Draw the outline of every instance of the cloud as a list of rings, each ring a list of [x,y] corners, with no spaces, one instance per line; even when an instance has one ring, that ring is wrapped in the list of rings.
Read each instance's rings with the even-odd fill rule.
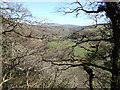
[[[42,17],[49,18],[49,15],[42,15]]]
[[[64,19],[63,15],[62,17],[61,15],[60,19]]]
[[[4,2],[11,2],[11,0],[1,0]]]
[[[30,10],[35,11],[40,11],[42,9],[38,8],[34,9],[36,8]]]

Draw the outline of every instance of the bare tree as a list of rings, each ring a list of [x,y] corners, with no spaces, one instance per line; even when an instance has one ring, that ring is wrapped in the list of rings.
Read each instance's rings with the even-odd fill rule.
[[[52,87],[50,88],[61,87],[67,87],[68,84],[67,80],[65,81],[61,79],[61,82],[58,83],[56,80],[57,76],[58,76],[62,73],[61,72],[53,71],[56,70],[53,66],[53,65],[46,63],[42,61],[42,56],[45,55],[48,50],[48,47],[43,43],[47,41],[46,38],[47,35],[38,35],[39,33],[39,29],[37,33],[36,31],[35,33],[34,26],[36,29],[38,24],[41,25],[44,20],[36,21],[35,19],[28,10],[28,9],[23,6],[23,5],[19,3],[5,2],[1,2],[0,11],[0,16],[2,19],[2,44],[2,68],[3,66],[2,73],[2,81],[0,84],[1,88],[3,85],[3,89],[14,88],[45,88]],[[38,28],[42,28],[44,27],[39,26]],[[54,74],[55,72],[55,76]]]
[[[119,39],[120,33],[120,6],[119,8],[120,3],[119,1],[113,2],[87,2],[87,1],[84,3],[77,0],[76,1],[72,3],[73,7],[69,7],[70,10],[69,11],[65,8],[61,8],[57,11],[60,12],[64,12],[65,14],[72,13],[76,13],[76,16],[80,15],[81,12],[83,12],[89,15],[95,15],[95,18],[96,22],[97,22],[103,17],[109,20],[109,21],[106,25],[105,23],[105,27],[102,31],[99,27],[100,31],[100,37],[94,36],[96,37],[90,35],[89,37],[88,34],[79,35],[81,36],[76,38],[78,38],[77,42],[76,40],[76,45],[72,46],[73,47],[79,46],[92,53],[90,54],[92,55],[85,57],[86,58],[81,57],[78,59],[76,59],[72,57],[69,59],[64,59],[63,57],[61,61],[61,59],[56,61],[51,60],[47,60],[43,59],[45,61],[50,62],[55,65],[62,66],[68,65],[67,66],[67,68],[81,66],[83,66],[86,72],[89,74],[90,78],[90,89],[93,90],[92,80],[91,80],[94,76],[92,72],[93,72],[94,69],[89,68],[92,67],[93,67],[101,69],[107,71],[112,74],[110,82],[111,82],[111,90],[118,90],[120,87],[119,88],[120,82],[120,61],[119,63],[120,57],[120,37]],[[96,49],[92,50],[91,49],[84,46],[83,43],[87,44],[88,43],[92,42],[96,45],[93,46],[92,44],[89,46]],[[101,53],[100,51],[101,46],[103,48],[106,46],[101,44],[105,42],[108,47],[109,45],[109,49],[104,49]],[[110,66],[102,65],[98,64],[99,60],[103,60],[104,65],[105,63],[105,59],[109,65]],[[107,31],[107,30],[113,32],[110,34],[106,33]],[[91,60],[95,60],[97,62],[95,62]],[[77,62],[79,63],[74,63]],[[72,48],[71,50],[73,50]],[[89,73],[88,71],[89,69]],[[99,56],[100,55],[102,56]],[[94,58],[96,59],[93,59]]]
[[[3,84],[3,88],[8,88],[6,83],[7,83],[15,78],[15,76],[16,74],[18,78],[19,76],[18,72],[19,74],[21,71],[24,75],[24,72],[26,72],[26,69],[25,68],[21,68],[19,65],[23,62],[25,57],[30,55],[28,53],[32,50],[28,50],[27,48],[24,48],[22,51],[15,48],[16,45],[20,44],[17,39],[21,39],[17,37],[27,38],[40,39],[42,38],[40,37],[34,37],[30,35],[32,35],[32,31],[28,31],[28,34],[26,35],[22,33],[22,31],[26,24],[28,26],[36,22],[31,21],[30,18],[32,18],[32,14],[28,11],[28,9],[23,6],[23,5],[19,3],[5,2],[0,2],[0,16],[2,19],[2,29],[3,29],[1,33],[2,35],[2,64],[3,68],[2,73],[2,81],[0,85],[1,87]],[[16,40],[12,37],[16,35]],[[27,70],[28,72],[29,70],[29,69]],[[37,21],[36,23],[38,23]],[[34,64],[33,66],[35,66]]]

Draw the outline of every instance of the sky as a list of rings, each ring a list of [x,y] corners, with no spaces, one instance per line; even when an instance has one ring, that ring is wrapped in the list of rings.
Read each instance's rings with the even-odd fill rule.
[[[76,18],[75,14],[71,14],[63,15],[63,13],[60,13],[56,12],[57,8],[62,7],[60,6],[66,5],[62,3],[64,2],[23,2],[23,5],[28,8],[28,9],[33,15],[34,16],[39,18],[43,18],[47,19],[47,22],[50,23],[66,24],[70,24],[83,26],[95,24],[92,22],[94,22],[93,20],[88,18],[86,15],[82,14]]]
[[[34,16],[38,18],[39,18],[43,19],[41,20],[46,19],[47,23],[51,23],[66,24],[70,24],[75,25],[86,26],[96,24],[96,22],[92,19],[89,18],[89,16],[82,13],[80,13],[80,16],[79,14],[77,18],[75,14],[75,13],[63,15],[63,13],[59,13],[56,11],[59,7],[66,6],[65,2],[70,2],[70,3],[76,0],[4,0],[2,1],[11,2],[19,2],[23,4],[32,14]],[[87,0],[77,0],[81,2],[82,2],[82,3],[86,1]],[[101,21],[97,23],[102,23],[105,21],[103,20],[98,20]],[[101,1],[99,0],[90,0],[90,2],[95,1]],[[70,10],[69,8],[65,9],[69,11]]]
[[[80,15],[77,19],[75,15],[76,14],[70,14],[64,15],[63,13],[59,13],[55,10],[58,10],[56,9],[63,5],[63,2],[25,2],[22,4],[26,6],[24,7],[27,7],[33,15],[34,16],[39,18],[43,18],[47,19],[47,22],[50,23],[66,24],[71,24],[85,26],[85,25],[89,25],[93,24],[93,20],[88,19],[90,18],[85,17],[85,15]]]

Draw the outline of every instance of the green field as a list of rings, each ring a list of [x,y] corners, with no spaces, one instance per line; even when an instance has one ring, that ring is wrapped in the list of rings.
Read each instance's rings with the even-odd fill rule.
[[[76,45],[75,44],[74,42],[68,40],[64,40],[62,41],[54,41],[48,42],[48,44],[47,45],[54,48],[58,48],[62,49],[72,46]],[[74,48],[74,54],[75,56],[79,56],[83,57],[86,51],[84,49],[77,46],[77,47]]]
[[[77,56],[84,57],[84,56],[86,52],[83,48],[77,47],[75,47],[74,50],[74,55]]]
[[[75,45],[75,43],[71,41],[65,40],[61,41],[63,40],[59,41],[54,41],[48,42],[48,46],[58,48],[64,48]]]

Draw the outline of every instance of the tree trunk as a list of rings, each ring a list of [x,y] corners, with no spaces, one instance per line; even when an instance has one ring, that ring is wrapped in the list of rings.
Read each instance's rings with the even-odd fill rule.
[[[93,90],[94,88],[94,75],[93,71],[89,66],[85,65],[83,67],[85,71],[86,71],[89,76],[89,84],[90,90]]]
[[[94,76],[93,75],[89,75],[89,82],[90,90],[94,90]]]
[[[111,59],[112,68],[112,72],[111,85],[111,90],[116,90],[120,89],[120,59],[119,61],[120,57],[120,11],[117,3],[113,2],[106,2],[106,13],[107,15],[110,19],[112,24],[113,36],[113,47]]]
[[[116,90],[120,88],[120,71],[119,62],[120,64],[119,60],[119,56],[120,52],[119,53],[120,49],[120,37],[119,39],[120,35],[119,32],[120,34],[120,32],[118,28],[116,27],[114,27],[114,31],[113,34],[114,32],[113,38],[114,36],[114,44],[112,54],[112,60],[111,58],[112,64],[112,77],[111,88],[112,90]]]

